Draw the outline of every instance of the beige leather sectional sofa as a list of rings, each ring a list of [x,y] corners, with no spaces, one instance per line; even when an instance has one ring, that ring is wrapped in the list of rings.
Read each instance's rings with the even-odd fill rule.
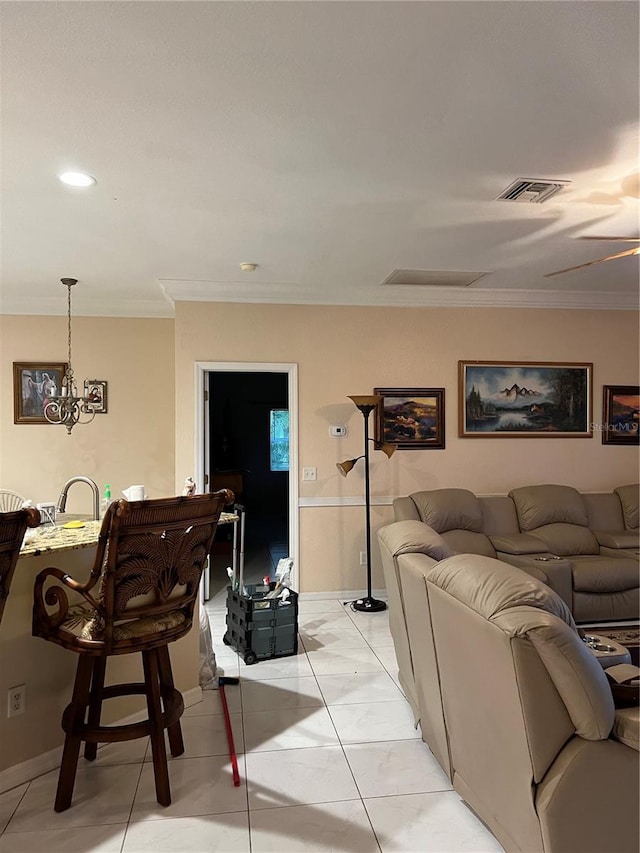
[[[627,485],[615,489],[610,493],[582,493],[566,485],[533,485],[514,489],[505,496],[477,496],[465,489],[444,489],[419,492],[394,500],[395,520],[415,520],[424,523],[440,534],[452,553],[471,553],[497,558],[520,568],[549,585],[568,605],[576,621],[584,623],[602,620],[638,618],[640,610],[640,553],[638,485]]]
[[[494,558],[468,553],[447,557],[450,548],[445,539],[423,523],[413,520],[390,523],[378,532],[389,602],[390,625],[399,665],[400,682],[422,728],[422,736],[453,783],[454,788],[488,826],[507,851],[535,853],[638,853],[639,795],[638,708],[615,710],[611,691],[600,664],[580,638],[567,605],[546,585],[527,573]]]

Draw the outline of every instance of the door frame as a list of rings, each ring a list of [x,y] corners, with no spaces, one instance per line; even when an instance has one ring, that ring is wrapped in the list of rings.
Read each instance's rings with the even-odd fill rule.
[[[215,372],[278,373],[287,375],[289,420],[289,462],[288,483],[289,489],[288,518],[289,555],[293,560],[292,585],[294,589],[299,589],[299,540],[298,447],[298,364],[294,363],[239,362],[197,361],[195,365],[195,467],[197,491],[205,492],[205,475],[209,459],[209,438],[208,429],[209,401],[205,400],[208,389],[209,373]]]

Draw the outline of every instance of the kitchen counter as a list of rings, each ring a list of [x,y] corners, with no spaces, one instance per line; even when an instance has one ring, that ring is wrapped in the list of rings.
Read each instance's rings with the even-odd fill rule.
[[[30,557],[52,552],[59,552],[89,547],[97,545],[102,522],[70,516],[65,520],[82,520],[85,526],[81,528],[65,529],[62,524],[50,525],[42,525],[32,531],[28,530],[20,552],[20,557]],[[235,522],[239,519],[236,514],[223,512],[219,518],[218,526]]]
[[[30,535],[25,535],[25,540],[20,551],[20,557],[31,557],[50,552],[59,552],[89,547],[97,544],[102,521],[89,520],[84,522],[84,528],[66,529],[60,525],[43,525],[37,528],[33,532],[29,531]]]

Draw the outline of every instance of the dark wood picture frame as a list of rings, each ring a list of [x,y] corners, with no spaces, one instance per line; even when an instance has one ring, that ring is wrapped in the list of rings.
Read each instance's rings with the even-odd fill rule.
[[[640,404],[640,386],[616,385],[603,385],[603,422],[600,426],[602,439],[602,444],[623,446],[627,445],[636,446],[640,444],[639,420]]]
[[[419,450],[426,449],[445,449],[445,411],[444,388],[375,388],[373,393],[384,398],[376,411],[375,440],[379,443],[393,444],[399,449]]]
[[[533,438],[591,438],[593,434],[592,411],[592,363],[553,362],[459,361],[459,436],[479,438]]]
[[[108,384],[106,380],[88,379],[84,379],[84,396],[88,398],[95,413],[107,413],[108,409]]]
[[[14,424],[49,424],[44,415],[43,408],[46,398],[60,393],[63,378],[67,369],[67,363],[49,362],[13,362]]]

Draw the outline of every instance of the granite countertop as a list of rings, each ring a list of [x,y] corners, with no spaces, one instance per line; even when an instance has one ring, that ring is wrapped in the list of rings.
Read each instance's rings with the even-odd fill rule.
[[[102,521],[86,520],[83,528],[67,529],[60,525],[43,525],[32,531],[28,530],[20,552],[20,557],[38,556],[44,553],[66,551],[94,546],[97,544]]]
[[[61,524],[51,525],[43,525],[33,530],[28,530],[20,552],[20,557],[38,556],[45,553],[66,551],[94,546],[97,544],[102,522],[86,519],[78,519],[84,521],[84,528],[65,529]],[[236,514],[222,512],[218,525],[228,524],[236,522],[239,518]]]

